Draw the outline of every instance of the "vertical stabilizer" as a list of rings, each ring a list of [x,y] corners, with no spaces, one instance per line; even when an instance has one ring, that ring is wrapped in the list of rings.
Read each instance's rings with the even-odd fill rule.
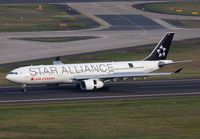
[[[168,52],[174,35],[174,33],[170,32],[166,33],[165,35],[157,45],[154,49],[149,56],[144,59],[146,61],[162,60],[165,60],[167,57]]]

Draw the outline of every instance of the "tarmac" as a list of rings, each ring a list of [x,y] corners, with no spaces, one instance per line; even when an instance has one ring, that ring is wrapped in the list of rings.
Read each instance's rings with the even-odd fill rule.
[[[162,98],[171,97],[196,96],[200,96],[200,79],[184,79],[180,80],[166,80],[150,81],[146,80],[142,81],[124,82],[118,82],[114,83],[106,84],[106,88],[101,89],[96,91],[85,92],[75,88],[75,85],[48,86],[27,86],[27,93],[22,92],[21,87],[10,86],[8,87],[0,87],[0,105],[7,104],[19,104],[38,103],[61,102],[87,101],[107,100],[124,99],[129,99],[152,98]]]

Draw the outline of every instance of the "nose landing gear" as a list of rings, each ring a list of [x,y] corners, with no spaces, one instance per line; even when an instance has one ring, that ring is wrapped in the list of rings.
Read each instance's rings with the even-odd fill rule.
[[[26,84],[23,84],[22,87],[22,92],[26,92],[25,93],[27,92]]]

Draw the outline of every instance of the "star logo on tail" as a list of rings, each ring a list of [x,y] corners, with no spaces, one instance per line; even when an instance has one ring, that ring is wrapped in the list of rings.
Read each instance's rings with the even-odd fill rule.
[[[165,57],[166,53],[165,54],[166,48],[161,45],[159,49],[157,49],[157,50],[159,57]]]

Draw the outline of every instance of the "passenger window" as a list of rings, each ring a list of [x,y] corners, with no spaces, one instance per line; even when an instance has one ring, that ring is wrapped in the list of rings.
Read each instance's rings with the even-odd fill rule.
[[[133,68],[133,64],[132,63],[128,63],[129,67],[132,68]]]
[[[16,74],[17,75],[19,73],[15,72],[10,72],[10,74]]]

